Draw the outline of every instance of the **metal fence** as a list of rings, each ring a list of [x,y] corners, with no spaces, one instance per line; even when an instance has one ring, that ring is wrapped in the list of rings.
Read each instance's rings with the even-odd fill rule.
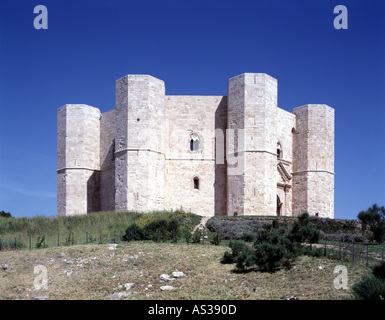
[[[360,243],[333,242],[323,241],[325,242],[321,245],[313,245],[319,249],[323,250],[323,256],[336,260],[347,261],[369,265],[377,264],[384,261],[384,247],[376,244]]]
[[[0,238],[0,251],[5,250],[36,249],[76,245],[114,243],[119,243],[124,241],[161,242],[179,242],[203,244],[218,244],[222,241],[219,232],[211,232],[206,229],[202,229],[192,234],[188,233],[181,235],[174,230],[166,236],[159,231],[151,235],[130,233],[128,234],[122,231],[113,231],[93,233],[89,232],[70,232],[66,234],[57,233],[48,237],[42,236],[20,236],[12,238]],[[384,245],[380,246],[374,244],[360,243],[330,242],[324,241],[324,243],[313,244],[312,247],[322,251],[322,255],[331,259],[371,265],[384,261]],[[224,245],[232,240],[223,241]],[[122,239],[125,234],[125,240]]]
[[[113,232],[100,232],[96,233],[84,232],[83,233],[77,232],[72,232],[65,234],[56,233],[56,235],[44,236],[21,236],[10,238],[0,238],[0,251],[5,250],[35,249],[75,245],[91,244],[114,243],[121,242],[122,238],[123,232],[111,231]]]
[[[212,233],[205,229],[200,232],[192,234],[189,233],[181,234],[174,229],[166,235],[162,232],[159,231],[150,235],[143,233],[138,234],[132,232],[128,234],[124,231],[92,232],[71,232],[64,234],[57,233],[56,235],[44,236],[25,236],[21,235],[11,238],[0,238],[0,251],[8,250],[37,249],[76,245],[78,245],[112,243],[118,243],[130,241],[155,242],[157,243],[164,242],[169,242],[174,243],[178,242],[207,244],[218,235],[216,233]],[[125,239],[123,241],[123,235],[125,235]]]

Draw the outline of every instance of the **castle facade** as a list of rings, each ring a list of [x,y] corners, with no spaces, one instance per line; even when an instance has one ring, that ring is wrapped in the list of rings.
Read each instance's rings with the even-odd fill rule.
[[[68,104],[58,109],[57,215],[85,214],[93,211],[121,210],[145,211],[182,208],[201,215],[270,215],[295,216],[305,211],[312,215],[334,218],[334,109],[324,104],[311,104],[294,108],[291,113],[277,107],[277,80],[267,74],[255,73],[245,73],[229,79],[227,96],[206,96],[166,95],[163,81],[148,75],[128,75],[116,80],[116,104],[114,109],[103,113],[96,107],[80,104]]]

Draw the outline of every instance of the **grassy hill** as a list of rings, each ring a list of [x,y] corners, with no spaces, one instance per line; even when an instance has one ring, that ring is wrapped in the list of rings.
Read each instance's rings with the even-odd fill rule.
[[[364,266],[347,262],[342,263],[348,268],[348,290],[338,290],[333,287],[334,276],[334,267],[342,262],[323,258],[318,258],[303,256],[298,259],[290,270],[283,269],[273,273],[252,272],[234,273],[234,265],[221,264],[220,260],[227,247],[208,244],[165,243],[143,242],[119,243],[115,250],[111,250],[108,244],[92,245],[78,245],[66,247],[53,247],[42,250],[30,250],[4,251],[0,252],[0,265],[8,264],[7,270],[0,269],[0,278],[1,286],[0,299],[32,299],[43,296],[49,300],[62,299],[112,299],[114,293],[127,292],[120,299],[136,300],[155,299],[215,299],[247,299],[258,300],[285,299],[290,295],[305,300],[316,300],[343,299],[351,297],[350,287],[365,274],[370,273],[370,269]],[[34,268],[38,265],[46,266],[48,278],[47,289],[35,290],[34,283],[35,277]],[[177,270],[182,271],[186,276],[165,283],[159,280],[161,273],[170,275]],[[170,285],[175,288],[170,291],[162,291],[161,286]],[[130,290],[126,291],[123,284],[134,283]]]

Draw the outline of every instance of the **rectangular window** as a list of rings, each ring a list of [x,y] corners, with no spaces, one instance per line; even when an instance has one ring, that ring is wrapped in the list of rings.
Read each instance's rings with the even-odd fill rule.
[[[198,178],[194,178],[194,189],[198,189],[199,191],[199,179]]]

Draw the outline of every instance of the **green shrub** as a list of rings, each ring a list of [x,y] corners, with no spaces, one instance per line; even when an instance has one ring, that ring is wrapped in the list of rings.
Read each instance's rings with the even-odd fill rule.
[[[355,233],[357,230],[358,221],[356,220],[337,220],[329,218],[323,218],[315,216],[311,216],[310,218],[311,222],[313,225],[317,230],[325,232],[326,234],[339,233]]]
[[[232,251],[230,254],[227,250],[221,260],[222,263],[236,263],[236,267],[238,270],[242,270],[246,267],[252,266],[255,262],[253,252],[254,254],[253,248],[242,240],[234,240],[229,243],[229,247],[230,247]]]
[[[375,241],[381,244],[385,239],[385,207],[383,206],[380,207],[375,204],[371,207],[367,209],[369,210],[359,212],[358,217],[362,222],[363,233],[366,229],[370,229],[371,235]]]
[[[262,231],[258,233],[256,241],[254,242],[255,254],[255,259],[256,265],[258,265],[261,271],[268,271],[270,272],[275,270],[281,266],[289,266],[291,262],[298,254],[298,247],[290,241],[287,228],[279,226],[278,220],[274,219],[272,225],[266,225]]]
[[[5,212],[4,210],[0,212],[0,217],[9,218],[13,216],[8,212]]]
[[[211,244],[215,245],[219,245],[222,239],[222,238],[219,232],[215,232],[217,233],[212,233],[212,238],[210,242],[211,242]]]
[[[223,256],[221,260],[221,263],[226,264],[230,264],[234,263],[234,261],[233,254],[231,252],[227,251],[226,251]]]
[[[294,257],[295,250],[294,249],[287,237],[287,229],[279,226],[278,220],[273,220],[273,224],[265,224],[262,230],[258,232],[257,236],[254,242],[253,246],[248,245],[244,240],[238,240],[232,241],[228,244],[232,251],[225,253],[222,259],[222,263],[236,263],[236,267],[238,270],[242,270],[253,265],[257,265],[261,271],[273,271],[282,265],[286,265],[290,259]]]
[[[142,229],[146,236],[146,239],[150,239],[154,241],[158,241],[164,240],[162,241],[174,240],[180,234],[179,229],[180,225],[177,219],[165,220],[167,219],[161,219],[152,222],[148,224]]]
[[[320,237],[320,232],[314,228],[311,222],[309,214],[306,212],[298,216],[298,219],[294,223],[290,232],[289,239],[290,237],[291,242],[301,245],[305,243],[317,243]]]
[[[126,230],[125,233],[122,238],[123,241],[137,240],[141,240],[144,238],[143,231],[136,223],[132,223]]]
[[[373,268],[372,272],[374,276],[380,279],[381,279],[385,280],[385,262],[382,262],[382,263],[375,266]]]
[[[202,237],[202,231],[200,229],[196,229],[193,234],[192,237],[192,243],[200,243],[200,241]]]
[[[182,238],[188,238],[192,228],[195,224],[199,223],[201,217],[191,213],[187,213],[182,210],[178,210],[176,211],[157,211],[141,215],[135,222],[130,224],[122,238],[124,241],[133,240],[138,240],[149,239],[155,241],[170,241],[168,240],[176,241]]]
[[[324,256],[324,253],[322,248],[316,248],[309,246],[304,246],[300,249],[300,253],[303,255],[305,255],[313,257],[320,257]]]
[[[385,297],[385,280],[377,277],[373,275],[365,275],[360,282],[355,283],[352,287],[352,291],[355,299],[362,300],[381,300],[381,297]]]
[[[244,232],[241,237],[241,240],[243,240],[247,242],[251,242],[255,241],[256,237],[256,234],[251,232]]]
[[[230,241],[229,246],[233,252],[226,252],[222,258],[222,263],[236,263],[237,270],[241,270],[254,264],[258,266],[259,270],[271,272],[281,267],[289,267],[294,259],[301,254],[319,255],[321,251],[315,250],[313,251],[308,249],[303,245],[306,243],[314,243],[318,241],[319,237],[319,231],[315,230],[311,222],[308,214],[304,213],[298,217],[290,229],[288,225],[280,225],[278,219],[274,219],[271,224],[264,224],[262,228],[257,232],[253,246],[248,245],[243,241]],[[247,240],[253,236],[244,232],[243,238]]]
[[[143,230],[146,234],[146,238],[155,241],[167,240],[167,239],[169,235],[167,227],[168,223],[166,219],[162,219],[151,222],[143,228]]]
[[[383,221],[372,228],[373,238],[373,240],[380,244],[384,242],[385,238],[385,219],[383,219]]]
[[[44,236],[40,236],[37,238],[36,247],[36,248],[40,248],[43,247],[44,242],[45,240],[45,236],[43,235]]]

